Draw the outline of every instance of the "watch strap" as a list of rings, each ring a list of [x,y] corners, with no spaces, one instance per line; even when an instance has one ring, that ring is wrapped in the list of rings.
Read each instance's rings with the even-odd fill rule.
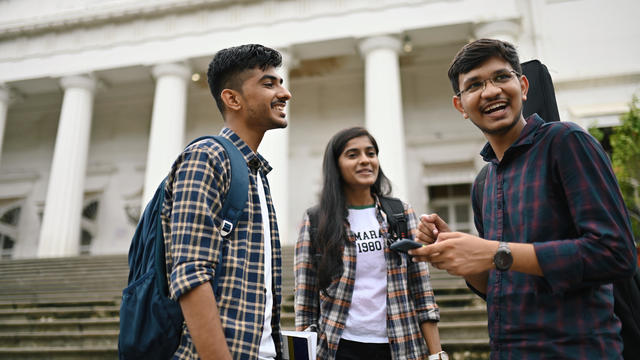
[[[448,359],[447,353],[445,351],[441,351],[435,354],[432,354],[428,356],[428,360],[435,360]],[[445,356],[442,356],[443,355]]]

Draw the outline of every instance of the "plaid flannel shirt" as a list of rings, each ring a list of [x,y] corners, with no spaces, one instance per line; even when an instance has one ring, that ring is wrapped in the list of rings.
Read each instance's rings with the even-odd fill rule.
[[[576,124],[565,122],[546,123],[536,115],[532,115],[517,141],[506,151],[502,160],[498,161],[491,147],[487,144],[481,154],[490,163],[485,181],[483,207],[473,201],[474,213],[483,212],[481,217],[475,216],[476,226],[481,237],[494,240],[533,244],[544,277],[512,271],[490,271],[486,295],[492,355],[491,359],[619,359],[621,350],[620,323],[613,311],[612,281],[630,276],[635,269],[636,255],[628,215],[607,155],[597,141]]]
[[[320,292],[310,244],[310,224],[306,211],[300,229],[295,251],[295,322],[297,330],[303,330],[313,324],[318,326],[318,359],[334,359],[347,317],[353,292],[356,269],[356,253],[355,238],[345,218],[345,229],[348,233],[348,240],[344,245],[343,262],[343,274],[326,289],[327,294]],[[413,263],[407,255],[388,249],[393,240],[389,236],[386,215],[380,208],[380,202],[376,199],[376,215],[385,240],[385,256],[387,267],[387,332],[393,359],[425,359],[429,354],[420,326],[423,321],[439,321],[439,312],[430,283],[428,268],[425,262]],[[408,218],[409,238],[414,239],[416,232],[417,220],[412,208],[405,203],[405,212]]]
[[[223,240],[216,225],[221,222],[219,214],[225,196],[230,186],[230,161],[222,146],[212,139],[197,142],[185,150],[174,163],[166,185],[166,193],[162,216],[166,253],[167,273],[171,297],[175,300],[192,289],[214,278],[214,274],[222,267],[223,272],[218,281],[217,305],[229,349],[234,358],[252,360],[257,358],[262,334],[266,296],[264,288],[264,246],[262,221],[256,176],[261,176],[265,188],[271,231],[272,252],[273,314],[271,323],[277,351],[281,354],[280,319],[281,287],[281,252],[277,224],[266,175],[271,169],[267,162],[259,155],[253,152],[244,141],[229,129],[225,128],[220,133],[237,146],[247,162],[250,172],[249,193],[247,206],[236,227],[228,239]],[[187,328],[183,325],[182,339],[173,359],[199,359]],[[223,251],[223,263],[218,265],[219,251]]]

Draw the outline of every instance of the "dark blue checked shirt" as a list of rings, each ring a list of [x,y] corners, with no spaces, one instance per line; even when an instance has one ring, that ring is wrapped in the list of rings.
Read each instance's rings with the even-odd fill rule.
[[[596,140],[577,125],[566,122],[545,123],[539,116],[533,115],[527,119],[527,124],[518,139],[499,162],[488,143],[480,154],[490,163],[486,178],[481,218],[478,214],[481,204],[473,203],[476,226],[481,237],[486,239],[533,244],[544,278],[513,271],[490,271],[486,297],[489,320],[492,359],[621,359],[620,321],[613,313],[612,281],[630,276],[635,269],[636,253],[627,212],[607,155]]]
[[[223,240],[215,224],[221,222],[220,213],[222,202],[229,188],[231,171],[229,158],[222,146],[212,139],[200,141],[188,147],[175,161],[167,182],[162,217],[170,294],[173,299],[177,299],[192,289],[214,278],[215,273],[223,269],[218,285],[219,296],[217,304],[228,347],[234,359],[253,360],[258,358],[259,349],[263,326],[266,295],[264,287],[264,244],[262,216],[269,216],[271,232],[272,258],[273,310],[271,323],[275,345],[280,354],[281,254],[277,224],[266,175],[271,169],[267,162],[258,154],[254,153],[242,139],[230,129],[224,128],[220,135],[229,139],[237,146],[247,162],[250,171],[247,207],[239,219],[237,226],[228,239]],[[199,359],[187,328],[184,324],[181,343],[173,359]],[[256,176],[260,176],[264,187],[269,214],[261,214]],[[223,251],[223,263],[218,265],[219,251]]]

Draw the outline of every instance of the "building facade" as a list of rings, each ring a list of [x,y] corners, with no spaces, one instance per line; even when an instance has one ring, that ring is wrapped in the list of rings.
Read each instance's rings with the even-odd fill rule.
[[[482,161],[478,154],[485,141],[477,129],[454,110],[451,104],[452,91],[445,72],[458,49],[470,40],[483,37],[501,38],[517,44],[522,60],[538,59],[547,65],[554,80],[561,118],[586,126],[614,126],[640,87],[640,27],[635,23],[640,4],[633,0],[82,0],[0,0],[0,257],[19,258],[126,253],[141,210],[183,146],[198,135],[218,133],[223,123],[206,84],[206,68],[216,50],[245,43],[259,43],[279,49],[286,59],[280,72],[294,97],[288,106],[289,128],[268,132],[259,150],[275,168],[269,176],[283,244],[294,244],[303,211],[316,202],[321,183],[321,161],[326,142],[337,130],[354,125],[366,126],[379,141],[381,166],[392,181],[395,195],[411,202],[417,212],[438,211],[459,231],[474,231],[468,192]]]

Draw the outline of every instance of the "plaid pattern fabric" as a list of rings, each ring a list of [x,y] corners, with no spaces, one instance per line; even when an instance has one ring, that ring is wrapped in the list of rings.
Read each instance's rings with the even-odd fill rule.
[[[343,257],[344,269],[342,275],[329,286],[325,294],[319,291],[315,267],[312,261],[313,256],[311,252],[309,231],[310,227],[309,218],[306,211],[301,225],[295,251],[295,322],[297,330],[303,330],[315,323],[318,327],[318,359],[334,359],[346,320],[353,292],[356,269],[356,254],[355,237],[345,219],[345,231],[348,231],[349,239],[345,244]],[[425,321],[439,321],[439,312],[430,283],[427,263],[413,263],[406,255],[388,249],[392,240],[389,235],[386,214],[380,210],[380,202],[376,199],[377,218],[385,240],[385,256],[387,267],[387,330],[393,359],[426,359],[428,352],[419,324]],[[411,240],[415,237],[417,220],[412,208],[407,204],[403,204],[409,220],[408,226]]]
[[[212,280],[216,271],[223,270],[218,283],[217,303],[222,324],[232,356],[236,359],[257,359],[263,325],[266,298],[264,288],[264,252],[262,220],[256,176],[261,176],[265,189],[271,227],[273,292],[274,299],[272,325],[276,348],[280,354],[281,252],[277,224],[266,175],[272,169],[260,155],[254,153],[232,130],[226,128],[221,131],[221,135],[231,140],[240,150],[247,162],[250,170],[250,186],[247,206],[236,227],[228,239],[223,240],[215,224],[221,222],[219,215],[224,198],[230,186],[230,161],[222,146],[212,139],[197,142],[184,151],[175,162],[168,177],[162,217],[166,251],[167,271],[171,297],[176,299],[195,287]],[[199,359],[186,326],[184,324],[181,343],[173,359]],[[219,251],[223,251],[223,264],[218,264]]]
[[[530,116],[518,140],[509,148],[500,163],[488,143],[480,154],[490,163],[485,183],[482,213],[483,224],[475,215],[476,225],[482,238],[511,242],[533,243],[544,278],[513,271],[490,271],[486,295],[491,343],[492,359],[547,359],[551,358],[600,359],[619,359],[621,350],[620,323],[613,313],[612,281],[631,275],[635,266],[636,256],[627,212],[607,155],[595,139],[575,124],[564,122],[546,123],[536,115]],[[478,213],[479,207],[474,198],[474,213]]]

